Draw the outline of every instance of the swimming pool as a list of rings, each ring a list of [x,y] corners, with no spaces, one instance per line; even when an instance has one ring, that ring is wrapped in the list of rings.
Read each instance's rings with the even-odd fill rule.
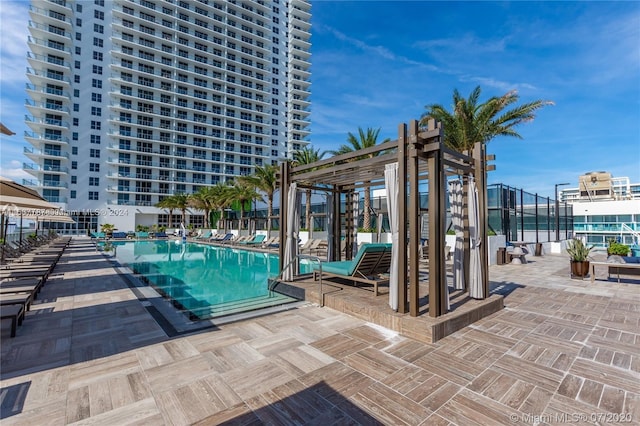
[[[114,246],[117,260],[131,269],[150,285],[171,301],[176,308],[185,311],[192,320],[213,318],[294,302],[298,300],[270,290],[267,279],[275,277],[278,273],[278,256],[273,254],[239,249],[168,240],[156,241],[116,242]],[[311,268],[307,265],[301,265],[301,271]]]

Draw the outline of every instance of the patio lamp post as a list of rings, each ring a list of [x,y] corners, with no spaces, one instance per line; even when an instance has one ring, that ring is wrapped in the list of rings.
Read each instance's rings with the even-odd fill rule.
[[[555,184],[555,224],[556,240],[554,241],[558,242],[559,240],[560,227],[559,220],[559,206],[558,191],[558,187],[561,186],[570,185],[570,183],[557,183],[559,184]]]

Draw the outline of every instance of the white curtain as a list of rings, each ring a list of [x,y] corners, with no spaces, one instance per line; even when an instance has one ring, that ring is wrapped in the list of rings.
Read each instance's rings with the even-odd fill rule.
[[[300,205],[301,197],[297,190],[297,185],[294,181],[289,188],[288,197],[287,216],[286,243],[284,253],[284,268],[282,272],[282,279],[285,281],[292,281],[297,272],[296,269],[297,262],[292,262],[298,254],[298,239],[300,216]]]
[[[464,257],[464,243],[463,220],[463,188],[462,183],[458,180],[449,181],[449,198],[451,215],[453,228],[455,232],[455,241],[453,261],[453,274],[454,288],[457,290],[465,290]]]
[[[481,242],[479,228],[479,215],[478,192],[474,177],[470,175],[468,187],[468,206],[470,242],[470,250],[469,297],[477,299],[481,299],[485,297],[483,292],[480,247]]]
[[[354,258],[358,251],[357,233],[358,227],[358,220],[360,211],[359,206],[359,193],[353,192],[352,203],[353,225],[352,236],[353,234],[352,258]]]
[[[398,291],[398,268],[399,258],[398,254],[399,234],[399,216],[398,211],[399,201],[398,162],[385,165],[385,185],[388,209],[389,221],[392,238],[392,256],[390,269],[389,290],[389,305],[393,310],[398,310],[399,304],[397,295]]]

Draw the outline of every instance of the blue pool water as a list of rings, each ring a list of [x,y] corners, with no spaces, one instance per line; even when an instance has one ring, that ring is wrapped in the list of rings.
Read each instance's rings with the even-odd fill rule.
[[[115,255],[120,263],[127,266],[171,301],[178,308],[185,311],[194,319],[206,319],[293,302],[295,299],[269,290],[268,279],[278,275],[278,256],[268,253],[190,243],[183,244],[179,241],[165,240],[158,241],[115,242]],[[310,269],[307,265],[301,265],[301,270]]]

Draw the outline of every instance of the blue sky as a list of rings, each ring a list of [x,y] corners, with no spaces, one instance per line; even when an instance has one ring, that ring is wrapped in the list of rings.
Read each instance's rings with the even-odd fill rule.
[[[640,183],[640,2],[463,2],[389,1],[312,1],[312,89],[311,142],[316,149],[331,150],[345,142],[348,132],[357,132],[358,127],[381,128],[380,137],[396,139],[398,124],[419,118],[427,104],[438,103],[450,107],[452,91],[456,88],[466,97],[479,84],[483,89],[483,99],[517,89],[523,102],[539,99],[550,100],[556,104],[540,111],[536,120],[517,128],[524,140],[501,138],[489,142],[488,151],[496,155],[497,170],[490,173],[489,183],[503,183],[543,195],[553,195],[554,183],[570,182],[577,187],[577,177],[584,172],[604,170]],[[24,137],[25,98],[28,3],[4,1],[0,2],[0,17],[2,24],[0,51],[0,120],[18,135],[12,137],[0,136],[2,175],[18,179],[30,176],[22,171]]]

